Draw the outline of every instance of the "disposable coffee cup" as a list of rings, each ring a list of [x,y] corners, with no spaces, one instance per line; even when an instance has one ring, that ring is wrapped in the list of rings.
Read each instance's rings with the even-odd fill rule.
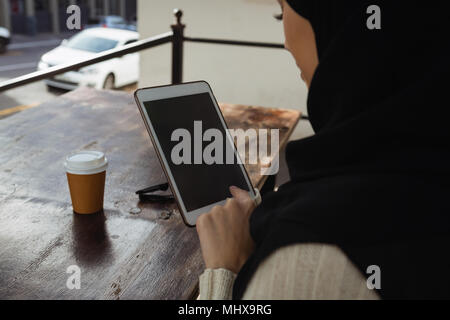
[[[80,214],[91,214],[103,211],[104,194],[106,171],[108,162],[103,152],[93,151],[82,151],[68,155],[65,161],[65,165],[69,188],[74,212]]]

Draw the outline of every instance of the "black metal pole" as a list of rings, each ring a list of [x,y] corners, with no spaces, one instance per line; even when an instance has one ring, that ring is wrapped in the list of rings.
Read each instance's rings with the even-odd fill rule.
[[[248,46],[255,47],[270,48],[283,49],[285,48],[284,44],[278,43],[273,43],[257,42],[247,41],[231,40],[221,39],[201,38],[189,37],[185,37],[184,39],[185,41],[201,43],[217,44],[230,45]]]
[[[182,82],[183,64],[183,51],[184,31],[185,25],[181,23],[182,11],[178,9],[174,9],[174,14],[176,19],[176,23],[171,26],[173,32],[172,45],[172,84],[177,84]]]

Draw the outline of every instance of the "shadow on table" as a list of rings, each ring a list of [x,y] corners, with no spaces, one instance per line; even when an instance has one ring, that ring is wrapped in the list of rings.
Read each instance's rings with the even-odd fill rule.
[[[111,262],[113,258],[111,248],[111,243],[106,228],[106,217],[104,212],[89,215],[73,214],[73,225],[72,229],[73,237],[73,250],[77,261],[86,265],[99,265]]]

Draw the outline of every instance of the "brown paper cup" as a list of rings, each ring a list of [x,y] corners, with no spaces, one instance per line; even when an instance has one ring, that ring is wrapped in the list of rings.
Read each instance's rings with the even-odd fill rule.
[[[91,214],[99,212],[103,210],[104,193],[106,172],[104,171],[96,174],[86,175],[80,175],[67,173],[68,182],[69,186],[73,209],[74,212],[80,214]]]
[[[65,165],[69,188],[74,212],[81,214],[91,214],[99,212],[103,210],[104,192],[105,186],[106,170],[108,165],[108,161],[103,152],[95,151],[81,151],[72,154],[66,158]]]

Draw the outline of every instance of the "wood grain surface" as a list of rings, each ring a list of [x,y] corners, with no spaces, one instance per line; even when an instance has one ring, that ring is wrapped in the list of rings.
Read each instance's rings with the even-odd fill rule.
[[[163,172],[132,96],[128,93],[82,88],[0,121],[0,299],[189,299],[195,296],[198,286],[198,277],[204,269],[196,230],[184,225],[174,203],[141,203],[135,194],[136,190],[166,181]],[[106,182],[104,213],[86,216],[73,214],[63,163],[67,154],[80,150],[99,150],[105,152],[109,160]],[[221,109],[230,128],[279,128],[281,147],[285,144],[300,116],[296,111],[222,104]],[[68,278],[67,267],[77,265],[81,270],[81,289],[68,290],[66,283]],[[247,166],[254,185],[261,186],[265,178],[259,174],[259,165]]]

